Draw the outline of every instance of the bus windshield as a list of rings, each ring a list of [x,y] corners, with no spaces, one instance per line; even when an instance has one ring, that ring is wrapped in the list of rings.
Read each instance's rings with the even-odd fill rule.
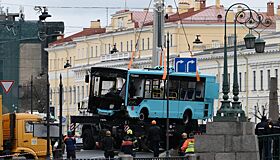
[[[124,88],[127,71],[126,70],[118,69],[106,68],[96,67],[92,67],[91,71],[90,92],[88,109],[92,112],[98,112],[98,108],[101,113],[101,110],[119,110],[124,102],[125,94],[125,86]]]

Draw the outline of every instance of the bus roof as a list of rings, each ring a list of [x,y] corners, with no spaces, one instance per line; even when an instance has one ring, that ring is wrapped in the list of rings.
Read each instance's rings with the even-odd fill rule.
[[[127,69],[110,68],[105,67],[92,67],[91,69],[91,73],[93,76],[102,77],[114,78],[115,77],[121,77],[126,78],[127,76]]]
[[[146,74],[159,75],[163,75],[163,69],[132,69],[134,70],[129,70],[128,73],[133,74]],[[172,76],[183,76],[196,77],[196,73],[194,72],[174,72],[174,70],[172,70],[169,75]],[[204,74],[200,73],[199,76],[202,77],[215,77],[215,75],[208,74]]]

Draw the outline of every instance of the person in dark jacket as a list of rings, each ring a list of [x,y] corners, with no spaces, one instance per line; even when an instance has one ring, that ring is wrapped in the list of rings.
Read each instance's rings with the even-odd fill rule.
[[[64,139],[64,142],[66,146],[67,158],[68,159],[73,158],[71,159],[76,159],[76,150],[75,152],[76,147],[75,149],[76,142],[75,138],[74,138],[71,130],[70,129],[67,133],[67,135]]]
[[[114,139],[111,135],[111,132],[110,131],[106,131],[106,136],[102,139],[101,144],[104,151],[104,155],[106,159],[107,158],[108,160],[108,158],[113,159],[115,155],[114,152],[114,143],[115,143]]]
[[[148,133],[148,139],[151,145],[154,155],[154,157],[158,157],[159,155],[159,149],[160,135],[161,131],[160,127],[155,124],[157,124],[155,120],[154,120],[150,123],[153,125],[149,128]]]
[[[268,122],[266,117],[264,115],[261,119],[261,123],[260,121],[256,126],[255,130],[255,134],[259,136],[267,135],[268,134],[270,129],[269,128]],[[264,150],[264,146],[267,146],[267,142],[264,141],[264,138],[259,138],[259,149],[260,159],[262,159],[263,155],[263,151],[265,156],[266,155],[267,155],[266,151],[267,149]]]
[[[280,139],[278,138],[276,138],[273,142],[273,157],[278,157],[280,154],[279,147]],[[280,135],[280,118],[279,116],[278,121],[274,122],[272,126],[272,134],[275,134]]]

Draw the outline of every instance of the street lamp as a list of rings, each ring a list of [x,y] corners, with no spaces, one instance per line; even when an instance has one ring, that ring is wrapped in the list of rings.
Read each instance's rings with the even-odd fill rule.
[[[245,43],[247,48],[251,48],[255,47],[256,51],[263,51],[260,49],[264,49],[264,45],[265,43],[257,41],[255,44],[255,37],[251,33],[252,29],[253,30],[258,33],[255,29],[261,24],[267,27],[271,25],[270,20],[265,20],[265,23],[262,22],[264,18],[255,11],[249,8],[246,4],[242,3],[235,3],[228,8],[225,15],[224,26],[224,66],[223,83],[222,90],[223,94],[223,98],[221,108],[217,112],[216,118],[215,116],[213,121],[247,121],[247,118],[245,117],[245,113],[242,109],[241,102],[237,101],[239,100],[238,94],[239,95],[238,79],[237,60],[237,51],[236,28],[236,23],[244,24],[248,28],[250,32],[244,37]],[[235,14],[234,19],[234,69],[233,96],[233,102],[230,102],[228,94],[229,92],[228,76],[227,53],[227,37],[226,33],[227,17],[228,13],[232,7],[236,6],[236,5],[240,6],[244,6],[247,8]],[[249,17],[245,15],[249,12]],[[241,22],[240,19],[246,19]]]

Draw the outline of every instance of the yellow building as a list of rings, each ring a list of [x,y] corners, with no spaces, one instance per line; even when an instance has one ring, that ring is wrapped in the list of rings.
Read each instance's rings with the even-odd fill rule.
[[[143,68],[151,66],[151,61],[153,41],[153,13],[146,10],[141,11],[135,11],[125,10],[119,11],[112,15],[111,20],[111,24],[105,28],[101,28],[99,20],[91,22],[91,26],[76,34],[59,40],[50,45],[47,49],[49,53],[49,74],[51,90],[51,99],[52,105],[56,107],[56,117],[59,112],[59,100],[58,96],[59,86],[59,75],[62,75],[64,89],[63,112],[64,117],[67,117],[67,127],[69,127],[69,115],[84,114],[80,108],[80,114],[77,107],[82,108],[85,106],[82,102],[86,100],[89,90],[88,84],[84,83],[84,78],[91,66],[126,67],[132,54],[135,50],[133,68]],[[166,7],[167,18],[164,25],[164,34],[170,33],[170,52],[171,58],[179,56],[184,57],[190,56],[190,51],[194,52],[197,50],[222,47],[224,38],[225,8],[219,4],[219,0],[216,1],[216,5],[210,6],[205,6],[205,0],[196,1],[191,3],[185,0],[180,0],[178,12],[170,6]],[[233,46],[233,19],[236,11],[229,11],[227,18],[227,33],[228,46]],[[241,42],[248,31],[243,25],[237,25],[237,43]],[[197,35],[200,35],[199,39],[204,43],[198,44],[194,44]],[[118,52],[110,53],[115,45]],[[67,61],[72,65],[64,68]],[[136,48],[136,42],[138,45]]]

